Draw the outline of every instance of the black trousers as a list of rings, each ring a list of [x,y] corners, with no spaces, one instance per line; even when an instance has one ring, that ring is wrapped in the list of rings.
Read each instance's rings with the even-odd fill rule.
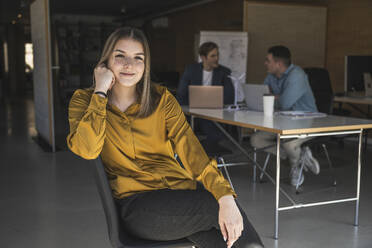
[[[173,240],[183,238],[187,238],[199,248],[226,248],[226,244],[219,229],[218,218],[219,206],[212,194],[199,185],[197,190],[175,190],[165,189],[136,194],[132,196],[122,199],[119,202],[121,209],[121,216],[124,226],[127,231],[140,238],[154,240]],[[244,228],[243,232],[240,238],[234,243],[234,247],[241,248],[259,248],[263,247],[261,240],[242,209],[238,205],[243,216]]]

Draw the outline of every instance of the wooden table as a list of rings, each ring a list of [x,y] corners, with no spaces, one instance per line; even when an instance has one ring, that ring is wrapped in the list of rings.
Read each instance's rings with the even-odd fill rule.
[[[276,177],[275,181],[269,177],[276,187],[275,208],[275,215],[274,238],[278,239],[278,225],[279,211],[283,211],[300,208],[354,201],[356,202],[355,211],[354,225],[358,226],[358,214],[359,208],[360,186],[362,140],[363,130],[372,128],[372,120],[329,115],[325,117],[315,118],[295,118],[286,116],[276,115],[269,117],[264,116],[262,112],[258,112],[242,110],[231,111],[220,109],[192,109],[187,106],[182,106],[184,113],[191,116],[191,123],[192,127],[194,118],[200,118],[213,121],[221,130],[250,160],[254,161],[246,150],[223,129],[220,123],[224,123],[277,134],[276,154],[280,154],[280,144],[282,139],[297,138],[302,138],[316,136],[341,135],[344,134],[358,134],[359,138],[358,144],[357,167],[357,191],[355,197],[328,201],[309,203],[307,204],[297,203],[287,194],[280,188],[280,155],[276,159]],[[283,193],[293,205],[282,207],[279,206],[280,195],[279,192]],[[262,172],[262,168],[255,162],[254,163]]]
[[[339,107],[341,110],[343,102],[344,103],[349,104],[352,108],[366,116],[367,118],[371,118],[370,112],[370,107],[372,104],[372,97],[368,97],[364,96],[364,93],[362,93],[358,92],[360,93],[355,93],[348,96],[335,96],[333,100],[335,102],[339,103]],[[367,105],[367,113],[358,107],[357,105]]]

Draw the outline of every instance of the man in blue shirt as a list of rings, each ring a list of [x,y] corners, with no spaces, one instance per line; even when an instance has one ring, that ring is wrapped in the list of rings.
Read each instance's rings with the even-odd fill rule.
[[[265,61],[265,65],[267,68],[268,74],[263,83],[268,85],[271,91],[275,96],[277,108],[282,111],[308,111],[317,112],[315,101],[306,73],[298,66],[291,63],[291,55],[289,49],[284,46],[272,46],[268,51]],[[303,172],[300,176],[299,164],[303,161],[305,162],[305,170],[310,169],[314,174],[318,174],[320,169],[317,161],[312,155],[310,149],[306,147],[302,149],[301,145],[311,138],[303,138],[292,140],[283,144],[280,156],[283,158],[288,158],[291,166],[290,177],[292,186],[301,185],[304,180]],[[260,148],[272,145],[274,147],[264,150],[275,155],[276,149],[274,145],[276,142],[276,134],[264,132],[257,132],[251,136],[251,144],[253,147]]]

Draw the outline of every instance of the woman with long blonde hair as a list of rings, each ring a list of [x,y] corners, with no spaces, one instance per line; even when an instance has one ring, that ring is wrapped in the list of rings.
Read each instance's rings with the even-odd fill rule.
[[[243,247],[263,247],[259,237],[243,212],[235,202],[236,195],[217,167],[216,161],[207,156],[186,120],[181,108],[173,96],[165,87],[157,86],[150,81],[150,53],[147,39],[141,30],[124,26],[112,33],[106,42],[100,59],[94,71],[94,82],[92,88],[77,90],[72,97],[69,107],[70,132],[67,138],[68,147],[76,154],[86,159],[94,159],[101,156],[108,174],[113,194],[120,209],[123,226],[134,235],[140,238],[155,240],[173,240],[187,237],[198,247]],[[175,158],[176,153],[182,162],[182,167]]]

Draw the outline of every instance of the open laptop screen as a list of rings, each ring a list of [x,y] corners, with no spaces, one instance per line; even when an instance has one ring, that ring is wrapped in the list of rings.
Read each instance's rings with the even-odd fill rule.
[[[269,88],[267,85],[259,84],[245,84],[243,86],[245,97],[245,101],[247,106],[249,110],[258,111],[263,111],[263,95],[265,94],[269,94],[270,92]]]
[[[189,88],[189,107],[192,108],[223,108],[223,86],[208,86],[194,85],[190,85]]]

